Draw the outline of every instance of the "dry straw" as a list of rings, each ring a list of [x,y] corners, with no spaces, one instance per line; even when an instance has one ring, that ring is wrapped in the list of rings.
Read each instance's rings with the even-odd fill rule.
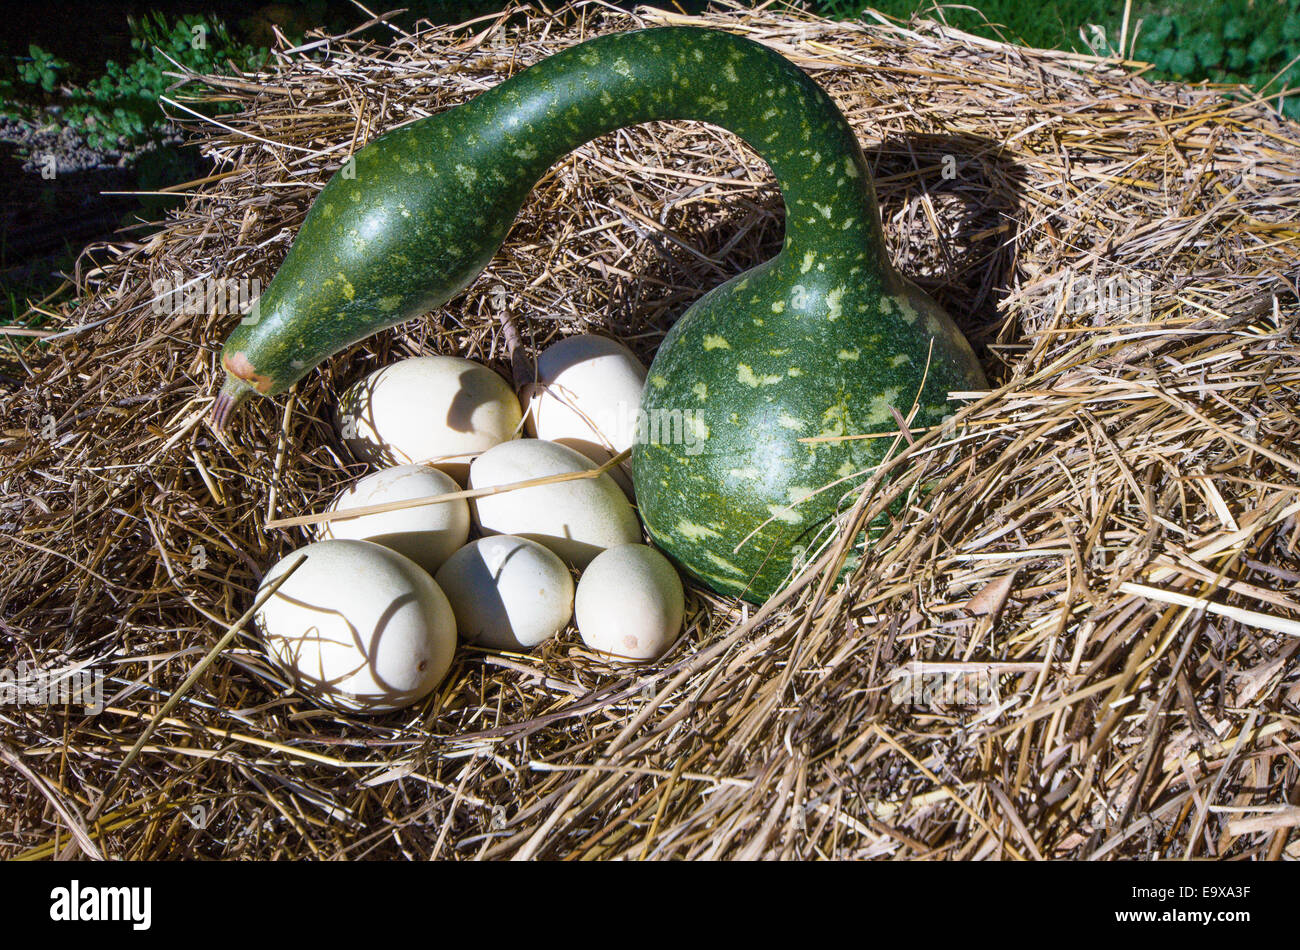
[[[552,13],[526,7],[458,29],[384,30],[385,44],[322,37],[260,74],[210,82],[243,110],[218,125],[190,119],[200,148],[219,163],[154,237],[102,247],[80,263],[77,304],[49,311],[43,339],[3,337],[0,634],[6,667],[29,661],[106,673],[106,708],[0,706],[0,857],[292,857],[805,858],[1297,857],[1300,574],[1300,343],[1296,336],[1300,130],[1248,96],[1146,80],[1140,66],[1003,45],[925,22],[840,24],[789,10],[724,10],[700,17],[586,4]],[[597,33],[685,21],[718,26],[769,44],[817,77],[848,114],[874,167],[891,251],[901,267],[938,296],[981,348],[996,390],[962,395],[956,425],[898,440],[891,477],[867,484],[847,520],[860,524],[890,506],[896,520],[843,587],[829,583],[843,545],[832,543],[782,598],[754,612],[693,589],[686,637],[660,663],[633,669],[606,667],[569,631],[536,656],[464,650],[436,696],[404,717],[352,718],[320,711],[288,692],[251,637],[239,637],[177,698],[180,686],[251,603],[262,569],[307,538],[307,529],[267,530],[268,519],[319,511],[360,467],[348,461],[331,422],[340,391],[368,370],[414,353],[458,353],[508,370],[490,288],[503,286],[526,346],[587,329],[610,329],[648,359],[671,321],[701,292],[774,253],[781,237],[780,199],[766,170],[734,136],[685,121],[621,131],[577,151],[541,182],[490,271],[448,307],[333,358],[286,397],[247,406],[229,435],[216,435],[202,418],[218,385],[217,348],[236,316],[155,312],[153,280],[272,276],[315,192],[351,151],[382,131],[466,100],[547,54]],[[169,97],[186,117],[184,85]]]

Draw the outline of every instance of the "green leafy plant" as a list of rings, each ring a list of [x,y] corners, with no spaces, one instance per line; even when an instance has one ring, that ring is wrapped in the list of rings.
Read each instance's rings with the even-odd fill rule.
[[[1300,11],[1295,3],[1251,3],[1247,0],[1225,0],[1213,10],[1197,8],[1143,18],[1132,50],[1135,58],[1153,63],[1159,75],[1188,82],[1206,81],[1244,85],[1273,94],[1300,85]],[[1300,96],[1282,96],[1279,109],[1292,118],[1300,118]]]
[[[54,91],[61,72],[67,69],[69,63],[33,44],[29,46],[29,58],[16,62],[16,69],[19,79],[27,84],[37,86],[47,93]]]
[[[62,108],[61,121],[80,130],[91,147],[99,149],[123,149],[141,144],[159,131],[166,121],[159,99],[176,80],[165,73],[178,71],[178,65],[197,72],[228,73],[233,65],[249,69],[261,62],[267,52],[236,40],[222,21],[189,14],[171,22],[158,13],[131,21],[132,47],[139,54],[125,65],[109,60],[100,76],[77,86],[60,81],[68,64],[33,44],[28,57],[17,63],[17,83],[49,93],[60,91],[56,104]],[[37,110],[17,104],[25,99],[16,88],[0,91],[10,103],[7,114],[38,121],[43,118]]]

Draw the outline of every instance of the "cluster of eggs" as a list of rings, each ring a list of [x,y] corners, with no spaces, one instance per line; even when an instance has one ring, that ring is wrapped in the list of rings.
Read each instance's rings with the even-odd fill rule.
[[[369,512],[319,523],[315,540],[282,559],[264,576],[261,594],[301,561],[261,606],[254,619],[270,653],[297,689],[325,706],[352,711],[388,711],[413,704],[429,694],[450,670],[457,639],[490,649],[529,651],[564,630],[573,618],[587,646],[612,659],[643,661],[657,658],[677,639],[684,619],[684,591],[677,572],[663,555],[643,542],[626,469],[581,476],[632,445],[631,415],[639,404],[646,369],[625,346],[604,337],[585,335],[566,338],[539,354],[536,381],[517,396],[493,370],[467,359],[437,355],[409,359],[381,368],[346,391],[339,409],[340,434],[354,456],[380,467],[342,492],[329,507],[332,513],[371,508]],[[444,496],[445,500],[406,508],[390,504]]]

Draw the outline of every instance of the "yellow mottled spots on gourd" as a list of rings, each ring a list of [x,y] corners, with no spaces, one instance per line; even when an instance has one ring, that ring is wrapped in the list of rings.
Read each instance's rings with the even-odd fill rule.
[[[729,470],[729,474],[733,479],[750,480],[758,480],[761,473],[756,469],[752,467]]]
[[[796,485],[792,485],[787,488],[787,496],[791,504],[794,505],[815,494],[817,490],[808,486]]]
[[[703,553],[707,560],[724,572],[741,577],[745,576],[744,572],[740,568],[711,551],[705,549]]]
[[[355,295],[355,291],[354,287],[343,272],[338,272],[337,277],[342,283],[344,296],[350,301],[354,299]]]
[[[860,356],[860,352],[857,347],[852,349],[842,349],[838,351],[837,358],[842,361],[857,361]]]
[[[708,440],[710,434],[710,430],[706,423],[697,415],[692,415],[686,422],[693,427],[694,437],[696,442]]]
[[[802,368],[795,366],[793,366],[788,368],[787,372],[790,377],[798,377],[802,375]]]
[[[776,357],[777,356],[781,356],[789,352],[789,348],[774,348],[767,351],[768,355]]]
[[[529,145],[522,148],[515,149],[513,153],[515,157],[523,161],[529,161],[537,158],[537,151],[534,146]]]
[[[720,585],[724,588],[730,587],[735,585],[736,579],[722,576],[703,570],[702,567],[695,567],[695,572],[700,578],[712,584]]]
[[[327,218],[332,217],[334,212],[334,207],[333,203],[324,203],[322,210],[322,215]]]
[[[607,90],[602,90],[600,97],[602,105],[607,107],[613,104],[613,98]]]
[[[833,436],[845,435],[847,412],[845,405],[841,402],[830,407],[823,413],[821,421],[823,429],[817,434],[822,437]]]
[[[726,79],[730,82],[735,83],[739,81],[736,70],[733,64],[729,63],[724,67],[723,73]]]
[[[785,303],[782,299],[771,303],[771,308],[772,312],[779,314],[783,312],[785,308]]]
[[[771,385],[779,382],[784,378],[780,375],[757,375],[750,366],[742,363],[737,365],[737,377],[740,382],[748,386],[756,388],[765,385]]]
[[[778,109],[772,108],[765,111],[762,116],[762,121],[769,121],[776,117],[779,113]]]
[[[799,431],[803,430],[805,426],[805,422],[783,411],[778,416],[778,424],[784,428]]]
[[[899,387],[890,387],[871,399],[866,419],[869,424],[877,424],[889,421],[893,418],[892,410],[896,403],[901,391]]]
[[[902,317],[909,325],[915,324],[919,317],[918,312],[906,301],[900,298],[895,298],[895,303],[899,310]]]
[[[707,400],[708,394],[707,384],[702,382],[694,384],[691,391],[696,395],[697,399],[702,402]]]
[[[842,300],[847,288],[843,286],[838,286],[827,293],[826,299],[828,310],[828,320],[833,321],[838,320],[842,313]]]
[[[801,266],[800,273],[805,274],[809,272],[815,262],[816,254],[810,251],[805,253]]]
[[[378,301],[378,306],[381,311],[387,313],[396,309],[401,302],[400,296],[385,296]]]
[[[852,156],[846,156],[845,160],[846,172],[849,178],[854,178],[858,177],[858,171],[853,160]]]
[[[833,210],[832,206],[828,204],[822,204],[815,202],[811,202],[812,207],[816,209],[823,217],[829,220],[831,218]]]
[[[780,506],[771,504],[766,507],[773,518],[788,524],[800,524],[803,520],[802,516],[791,508],[787,506]]]
[[[910,362],[911,358],[906,354],[898,354],[890,358],[889,365],[891,368],[895,368],[899,367],[905,363]]]
[[[457,163],[454,168],[455,173],[457,177],[466,188],[470,188],[474,186],[478,176],[477,170],[462,163]]]
[[[419,167],[417,163],[409,161],[403,161],[400,163],[403,171],[409,175],[414,175],[418,173]]]
[[[857,470],[851,460],[846,460],[835,472],[836,476],[841,479],[850,477]]]
[[[724,337],[714,334],[707,334],[703,339],[703,347],[706,351],[716,349],[730,349],[730,345]]]
[[[656,374],[650,378],[651,384],[657,389],[662,389],[667,385],[668,381],[665,377],[659,374]]]
[[[699,541],[709,537],[716,538],[722,536],[719,532],[707,526],[699,524],[683,519],[677,522],[676,529],[677,533],[693,541]]]

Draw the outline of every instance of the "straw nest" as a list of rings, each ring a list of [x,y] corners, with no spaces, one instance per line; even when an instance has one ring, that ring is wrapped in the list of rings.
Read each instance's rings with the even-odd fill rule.
[[[721,10],[699,17],[586,4],[551,13],[526,7],[455,30],[392,31],[386,46],[335,37],[282,57],[268,73],[211,83],[243,108],[223,126],[191,120],[199,146],[220,165],[152,239],[100,248],[80,264],[78,302],[48,315],[43,341],[7,336],[3,414],[3,663],[103,671],[106,709],[90,716],[78,704],[0,706],[0,855],[129,857],[998,858],[1299,855],[1300,579],[1300,341],[1295,334],[1300,128],[1229,91],[1150,82],[1139,65],[993,43],[926,22],[840,24],[789,10]],[[857,129],[872,164],[894,259],[947,306],[978,346],[996,389],[962,396],[955,425],[897,441],[890,477],[868,482],[843,534],[892,507],[894,524],[844,586],[831,585],[833,551],[758,612],[689,589],[687,634],[660,663],[633,669],[604,665],[569,631],[537,656],[464,650],[437,695],[408,714],[366,718],[325,713],[287,691],[250,634],[240,633],[202,665],[251,602],[262,569],[306,539],[303,530],[266,530],[270,517],[319,510],[360,467],[349,461],[330,422],[339,392],[368,369],[415,353],[457,353],[507,369],[492,303],[498,286],[533,347],[578,330],[609,329],[648,358],[670,323],[699,294],[778,249],[781,202],[765,167],[732,135],[687,122],[624,129],[577,151],[540,183],[490,271],[446,308],[346,351],[282,398],[249,405],[226,436],[203,419],[218,385],[218,349],[234,318],[155,312],[153,280],[272,276],[315,192],[352,149],[389,127],[464,101],[547,54],[597,33],[688,21],[745,33],[790,57],[833,94]]]

